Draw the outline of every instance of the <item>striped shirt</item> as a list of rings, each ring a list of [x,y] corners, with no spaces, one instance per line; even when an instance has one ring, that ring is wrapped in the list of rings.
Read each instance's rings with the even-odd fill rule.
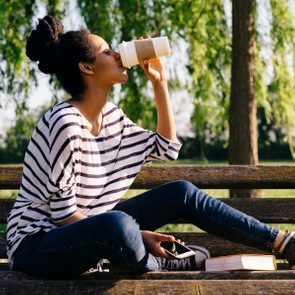
[[[102,110],[103,124],[98,136],[92,135],[85,124],[85,120],[78,109],[63,101],[50,109],[39,121],[34,130],[24,158],[23,173],[19,193],[13,208],[8,217],[7,230],[7,252],[9,261],[12,266],[14,252],[24,237],[42,230],[47,232],[57,227],[56,223],[61,222],[72,216],[75,212],[79,212],[88,217],[110,210],[116,205],[128,189],[145,163],[155,159],[166,161],[176,159],[181,145],[165,138],[158,133],[146,130],[133,123],[123,112],[119,107],[109,101]]]

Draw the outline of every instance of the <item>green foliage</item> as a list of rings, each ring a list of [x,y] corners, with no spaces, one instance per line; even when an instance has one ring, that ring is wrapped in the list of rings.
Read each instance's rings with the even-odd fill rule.
[[[1,147],[0,154],[0,163],[22,163],[24,155],[30,139],[32,131],[36,123],[36,116],[32,114],[22,111],[17,117],[14,125],[8,129],[4,142],[4,147]]]
[[[0,164],[9,163],[23,163],[24,156],[31,137],[33,131],[37,122],[43,115],[47,111],[49,107],[45,105],[33,111],[29,111],[25,106],[19,106],[16,111],[16,119],[13,125],[7,130],[6,135],[0,148]]]
[[[133,39],[149,34],[153,36],[167,35],[172,43],[185,42],[188,46],[188,58],[187,71],[182,75],[188,75],[187,83],[183,86],[178,80],[179,74],[175,68],[176,76],[170,82],[170,89],[186,88],[193,98],[195,106],[192,121],[200,147],[205,158],[204,147],[209,142],[214,144],[215,140],[222,138],[225,148],[227,143],[231,52],[231,28],[226,21],[226,16],[224,8],[225,0],[143,0],[139,1],[129,0],[103,0],[95,1],[77,0],[78,7],[90,32],[100,35],[116,50],[119,43],[123,40]],[[261,55],[261,40],[258,34],[257,45],[258,49],[256,63],[257,75],[256,84],[258,104],[264,110],[268,123],[275,122],[275,128],[286,127],[286,137],[291,145],[294,141],[292,133],[295,116],[294,102],[295,36],[294,14],[287,5],[290,1],[270,0],[273,21],[271,34],[272,42],[274,76],[270,85],[266,84],[263,78],[266,68],[266,62]],[[33,25],[32,20],[37,10],[37,1],[29,0],[24,2],[19,0],[12,0],[8,1],[0,0],[0,60],[0,102],[4,107],[8,93],[18,104],[20,109],[25,109],[25,104],[32,82],[36,82],[35,71],[36,67],[29,63],[25,55],[25,41]],[[151,89],[140,67],[135,67],[128,71],[129,82],[123,85],[119,103],[126,113],[134,121],[149,129],[156,129],[156,114],[154,102],[150,95]],[[62,19],[69,4],[69,0],[41,0],[48,12]],[[58,84],[53,77],[52,82],[58,88]],[[289,62],[293,57],[293,65]],[[179,53],[172,51],[175,56]]]
[[[28,91],[28,84],[29,78],[35,78],[30,72],[28,61],[25,57],[24,40],[24,36],[27,35],[31,28],[30,22],[27,20],[32,18],[35,8],[35,1],[24,1],[26,2],[15,0],[7,1],[1,0],[0,5],[0,9],[1,13],[0,18],[0,61],[1,59],[0,68],[0,92],[5,93],[14,94],[13,98],[18,101],[23,101]],[[1,97],[0,103],[3,104],[3,98]]]
[[[295,158],[295,136],[294,132],[295,124],[295,107],[294,103],[295,95],[294,93],[295,89],[295,38],[295,13],[290,11],[287,1],[271,0],[272,14],[273,16],[272,31],[273,56],[272,61],[275,75],[273,80],[269,87],[268,92],[269,94],[268,99],[273,111],[266,114],[271,118],[274,118],[276,123],[276,127],[280,129],[283,125],[286,129],[286,137],[289,143],[290,148],[294,158]],[[290,62],[293,57],[293,64]]]
[[[294,99],[295,81],[295,20],[295,12],[290,10],[287,1],[270,0],[272,20],[271,27],[271,45],[272,55],[271,60],[265,60],[261,55],[261,42],[258,42],[258,52],[256,60],[257,75],[256,84],[256,93],[258,104],[263,110],[268,124],[273,124],[273,130],[282,130],[286,141],[288,141],[293,157],[295,157],[295,142],[294,138],[295,118],[295,103]],[[266,83],[263,78],[267,63],[271,63],[273,70],[273,76],[270,83]],[[258,34],[258,41],[264,38]]]
[[[228,128],[227,118],[229,99],[229,85],[231,53],[230,42],[230,34],[229,29],[226,24],[223,1],[191,1],[192,11],[196,12],[189,18],[187,23],[188,37],[187,41],[190,45],[190,64],[188,65],[192,78],[192,84],[190,90],[193,95],[195,107],[194,118],[194,122],[195,129],[200,141],[204,144],[206,140],[210,141],[221,135],[224,130]],[[208,134],[205,134],[206,130]]]
[[[4,1],[6,0],[0,0],[0,61],[0,107],[5,107],[8,102],[8,98],[12,98],[18,105],[18,106],[25,105],[32,82],[36,82],[35,68],[29,61],[25,54],[25,48],[26,40],[32,29],[32,20],[34,15],[36,14],[38,1],[32,0],[23,1],[17,0]],[[51,13],[57,16],[63,16],[64,4],[67,4],[67,1],[53,0],[43,0],[42,2],[45,6],[48,13]]]

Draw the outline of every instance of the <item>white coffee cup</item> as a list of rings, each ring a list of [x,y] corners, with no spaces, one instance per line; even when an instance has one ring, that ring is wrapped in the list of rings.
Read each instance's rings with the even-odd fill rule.
[[[165,35],[165,37],[160,37],[144,39],[135,40],[127,42],[123,41],[119,46],[119,50],[121,57],[123,66],[129,68],[142,62],[146,60],[157,58],[171,54],[170,46],[169,45],[168,39]]]

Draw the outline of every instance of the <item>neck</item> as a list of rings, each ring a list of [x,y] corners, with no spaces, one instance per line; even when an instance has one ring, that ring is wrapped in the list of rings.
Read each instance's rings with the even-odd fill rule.
[[[83,93],[83,94],[79,96],[79,100],[71,99],[69,100],[70,104],[77,108],[86,120],[85,122],[89,130],[93,135],[97,136],[101,129],[102,123],[102,110],[107,102],[109,94],[111,87],[88,87]]]
[[[80,110],[80,111],[85,117],[89,122],[94,123],[98,122],[99,117],[102,112],[103,107],[104,107],[108,100],[110,89],[110,87],[99,88],[95,87],[95,88],[88,87],[83,93],[83,94],[79,96],[79,100],[70,100],[72,104]]]

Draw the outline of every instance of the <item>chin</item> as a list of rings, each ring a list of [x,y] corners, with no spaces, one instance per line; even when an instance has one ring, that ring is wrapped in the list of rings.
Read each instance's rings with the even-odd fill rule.
[[[124,77],[120,83],[122,84],[127,82],[129,79],[130,78],[126,75],[128,74],[124,75]]]

